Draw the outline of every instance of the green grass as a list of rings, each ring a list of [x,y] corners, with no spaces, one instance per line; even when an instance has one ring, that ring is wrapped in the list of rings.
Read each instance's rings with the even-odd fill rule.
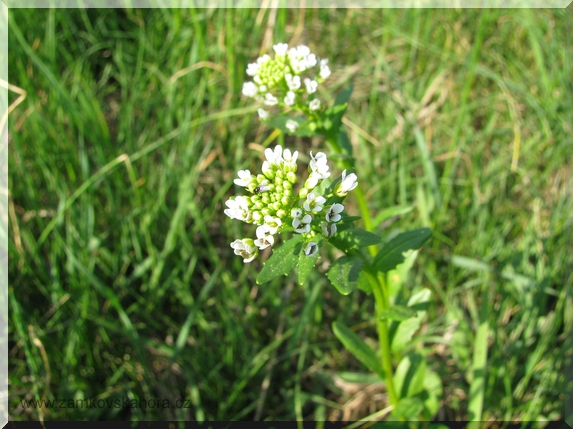
[[[573,49],[568,41],[573,29],[571,10],[277,10],[130,10],[9,9],[9,81],[28,94],[9,117],[10,417],[15,420],[96,419],[158,420],[315,419],[362,418],[383,408],[378,399],[351,402],[352,388],[335,382],[334,373],[365,370],[338,342],[330,328],[334,319],[353,327],[370,342],[376,339],[372,300],[359,291],[341,297],[322,275],[331,258],[325,252],[311,278],[300,288],[292,276],[257,287],[254,280],[262,263],[243,264],[228,243],[249,233],[247,226],[223,216],[223,202],[235,192],[232,180],[237,169],[259,169],[263,141],[272,133],[257,120],[254,107],[240,96],[246,65],[279,40],[307,43],[317,55],[329,58],[334,73],[322,98],[331,99],[352,81],[355,86],[346,122],[373,217],[388,206],[415,204],[415,210],[379,225],[382,234],[430,225],[434,239],[422,248],[406,290],[430,286],[435,298],[424,326],[411,347],[422,351],[445,385],[439,420],[531,420],[563,418],[564,367],[562,345],[571,331],[572,235]],[[22,409],[21,399],[190,399],[189,408]],[[324,140],[286,138],[285,144],[303,153],[324,148]]]

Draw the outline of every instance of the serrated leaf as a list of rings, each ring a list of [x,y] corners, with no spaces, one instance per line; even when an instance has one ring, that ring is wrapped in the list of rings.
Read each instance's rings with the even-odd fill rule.
[[[314,267],[319,256],[319,252],[312,256],[307,256],[302,250],[299,255],[298,266],[298,281],[300,285],[303,285]],[[318,244],[320,248],[320,240]],[[303,247],[304,250],[304,244]]]
[[[407,302],[407,307],[414,309],[417,313],[416,316],[400,322],[395,321],[391,323],[390,327],[391,347],[393,351],[399,351],[405,348],[410,342],[414,334],[419,328],[426,314],[431,296],[431,291],[425,288],[413,295]]]
[[[347,350],[351,352],[357,359],[369,369],[377,374],[382,380],[384,377],[384,372],[382,368],[381,363],[373,349],[368,346],[360,337],[343,324],[335,321],[332,326],[333,328],[333,332]]]
[[[256,280],[258,284],[263,284],[279,276],[288,274],[298,263],[298,258],[301,248],[300,243],[302,239],[302,235],[297,234],[294,237],[287,241],[279,248],[274,250],[272,255],[264,264],[263,268],[258,275]]]
[[[417,312],[413,309],[405,306],[399,305],[394,305],[384,310],[380,315],[381,320],[390,320],[403,321],[416,316]]]
[[[343,256],[334,262],[326,274],[331,282],[341,294],[346,295],[353,291],[359,276],[363,262],[359,259],[355,257]]]
[[[398,403],[391,414],[396,417],[400,417],[407,420],[416,420],[420,414],[424,410],[424,406],[422,400],[418,398],[405,397],[405,398],[400,399]]]
[[[390,207],[383,210],[375,217],[372,223],[374,227],[377,226],[388,219],[397,216],[408,213],[413,210],[414,206],[393,206],[395,207]]]
[[[336,234],[330,239],[331,243],[342,251],[346,251],[350,249],[355,249],[361,247],[365,247],[378,244],[382,241],[381,237],[377,235],[359,228],[351,228],[353,229],[344,230]]]
[[[404,252],[411,249],[418,249],[426,241],[431,237],[432,233],[428,227],[406,232],[400,234],[385,244],[376,257],[373,264],[377,270],[384,272],[388,272],[404,261],[403,251]]]

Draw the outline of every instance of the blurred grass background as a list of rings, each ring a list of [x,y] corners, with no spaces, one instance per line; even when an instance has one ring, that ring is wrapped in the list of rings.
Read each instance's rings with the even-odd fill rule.
[[[320,97],[329,101],[351,82],[356,85],[345,121],[357,158],[359,180],[365,187],[373,216],[392,205],[415,205],[415,210],[379,225],[381,234],[423,226],[433,227],[434,239],[423,247],[407,284],[409,290],[429,286],[435,298],[426,321],[411,348],[421,350],[444,383],[444,397],[436,419],[467,420],[483,400],[483,420],[538,420],[563,418],[564,354],[562,346],[572,329],[572,245],[573,55],[571,10],[505,10],[155,9],[139,10],[9,9],[9,83],[25,91],[25,99],[11,90],[10,102],[21,100],[9,117],[10,417],[15,420],[44,419],[223,420],[246,419],[359,419],[381,409],[385,403],[383,385],[356,385],[336,376],[343,371],[365,372],[332,334],[331,322],[339,319],[373,342],[372,301],[360,291],[341,297],[322,275],[330,257],[324,253],[317,270],[302,288],[291,277],[260,286],[254,281],[262,260],[245,265],[228,243],[251,233],[248,227],[223,215],[223,202],[237,191],[232,181],[238,169],[260,169],[263,145],[271,130],[259,123],[253,106],[240,95],[247,65],[278,42],[307,43],[318,56],[329,58],[333,74]],[[21,399],[190,399],[189,408],[25,409]],[[305,154],[325,148],[322,140],[286,138],[286,145]],[[485,372],[471,370],[475,347],[487,347]],[[349,214],[359,213],[350,203]]]

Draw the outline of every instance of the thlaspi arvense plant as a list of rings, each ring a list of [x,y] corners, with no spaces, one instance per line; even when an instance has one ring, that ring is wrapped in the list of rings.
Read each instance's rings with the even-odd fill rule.
[[[297,269],[299,283],[303,285],[316,264],[322,247],[330,245],[342,251],[345,255],[332,262],[326,274],[333,286],[344,296],[358,288],[374,297],[376,311],[373,317],[378,336],[379,350],[374,350],[349,328],[339,322],[333,322],[333,331],[342,344],[363,364],[384,381],[388,395],[388,410],[395,419],[431,419],[437,411],[442,391],[441,379],[428,366],[422,354],[408,349],[425,316],[431,296],[430,290],[422,288],[414,293],[403,290],[404,280],[418,253],[417,249],[431,237],[431,230],[424,228],[383,237],[374,232],[376,226],[386,219],[412,209],[401,207],[389,208],[372,218],[356,171],[352,148],[341,122],[352,91],[352,86],[340,93],[332,106],[327,106],[319,96],[319,86],[332,74],[327,59],[319,58],[306,46],[289,47],[284,42],[273,46],[274,55],[264,55],[248,66],[246,72],[251,79],[244,83],[242,94],[259,104],[258,115],[260,120],[279,131],[276,135],[321,136],[326,144],[324,151],[310,152],[307,173],[299,170],[299,153],[278,145],[265,150],[265,158],[259,173],[241,169],[233,182],[245,191],[227,200],[225,212],[230,218],[256,225],[255,236],[233,240],[230,247],[247,263],[253,261],[261,250],[272,247],[273,253],[257,276],[257,283],[264,283]],[[361,216],[351,216],[346,212],[344,201],[350,192],[356,196]],[[335,161],[342,174],[333,181],[328,158]],[[355,222],[361,218],[365,228],[356,227]],[[282,235],[284,243],[278,243]]]

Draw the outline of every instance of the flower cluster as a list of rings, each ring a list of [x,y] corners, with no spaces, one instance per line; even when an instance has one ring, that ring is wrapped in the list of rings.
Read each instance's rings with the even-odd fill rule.
[[[319,84],[329,77],[331,73],[327,59],[318,59],[307,46],[301,45],[295,48],[289,48],[286,43],[280,43],[273,46],[275,53],[274,58],[266,54],[247,66],[246,73],[254,79],[243,84],[242,94],[263,103],[265,107],[258,109],[259,117],[263,120],[269,119],[272,113],[268,110],[274,106],[279,108],[298,111],[311,116],[321,110],[321,101],[315,96]],[[286,126],[291,132],[295,132],[299,125],[296,121],[291,119],[287,121]]]
[[[273,150],[267,148],[261,174],[254,175],[248,170],[240,170],[234,183],[246,189],[250,195],[237,196],[226,201],[224,213],[232,219],[238,219],[250,224],[258,225],[256,232],[256,239],[249,238],[237,239],[231,245],[235,253],[243,257],[244,262],[250,262],[257,256],[259,251],[275,244],[275,234],[291,229],[295,233],[302,234],[305,241],[304,251],[307,256],[314,256],[319,250],[318,244],[320,236],[327,239],[333,236],[337,231],[336,223],[341,221],[344,206],[341,202],[348,192],[357,186],[357,178],[354,173],[347,175],[345,170],[339,183],[330,194],[325,196],[317,194],[317,187],[325,179],[330,177],[327,156],[321,152],[314,155],[310,152],[309,174],[303,186],[296,193],[297,179],[297,167],[298,151],[293,152],[278,145]]]

